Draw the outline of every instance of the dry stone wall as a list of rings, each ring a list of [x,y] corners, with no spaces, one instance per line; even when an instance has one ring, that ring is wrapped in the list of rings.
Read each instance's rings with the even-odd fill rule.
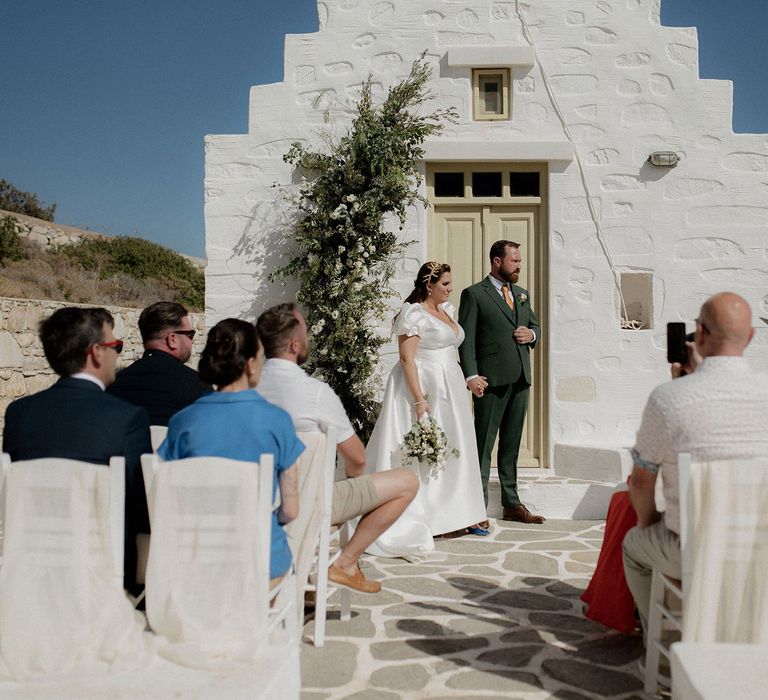
[[[2,431],[2,418],[9,403],[17,398],[37,392],[53,384],[58,378],[46,361],[38,336],[38,323],[59,308],[73,304],[50,301],[0,298],[0,435]],[[124,349],[119,358],[118,368],[128,365],[143,354],[143,349],[137,323],[141,309],[118,307],[106,307],[115,319],[115,336],[125,341]],[[205,341],[205,330],[204,315],[194,313],[189,315],[193,326],[198,332],[190,365],[195,366]]]

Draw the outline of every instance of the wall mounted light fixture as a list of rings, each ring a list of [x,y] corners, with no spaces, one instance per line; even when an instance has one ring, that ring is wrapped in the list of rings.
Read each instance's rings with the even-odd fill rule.
[[[657,167],[675,167],[678,163],[680,159],[677,153],[670,151],[657,151],[651,153],[648,157],[648,162]]]

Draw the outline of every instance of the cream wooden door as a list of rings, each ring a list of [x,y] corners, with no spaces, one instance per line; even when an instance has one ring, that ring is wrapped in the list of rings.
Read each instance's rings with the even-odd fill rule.
[[[522,266],[518,284],[530,291],[537,314],[541,320],[540,308],[545,299],[538,293],[541,283],[536,274],[539,253],[538,226],[538,206],[436,206],[433,212],[429,243],[429,259],[448,262],[452,267],[453,287],[452,300],[457,306],[462,289],[483,279],[489,270],[488,252],[493,241],[503,239],[521,243]],[[520,467],[541,467],[541,456],[547,454],[543,449],[543,407],[546,395],[544,378],[539,366],[541,362],[537,356],[543,349],[541,343],[531,355],[533,383],[529,397],[529,406],[518,461]],[[496,465],[494,452],[491,465]]]

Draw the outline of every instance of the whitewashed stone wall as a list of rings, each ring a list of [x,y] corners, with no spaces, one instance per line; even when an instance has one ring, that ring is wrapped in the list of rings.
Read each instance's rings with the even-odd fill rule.
[[[58,378],[48,364],[45,358],[38,334],[39,322],[61,307],[76,305],[61,302],[37,300],[25,300],[0,297],[0,436],[6,407],[14,399],[37,392],[52,385]],[[137,323],[141,309],[118,307],[106,307],[115,319],[114,335],[126,342],[118,361],[118,368],[128,365],[144,353]],[[194,313],[189,315],[192,325],[198,332],[190,365],[196,368],[199,354],[205,343],[204,314]]]
[[[291,291],[268,284],[266,274],[280,262],[294,210],[284,199],[295,175],[280,159],[294,139],[318,144],[326,109],[338,133],[348,121],[339,103],[355,97],[359,83],[371,72],[383,91],[406,74],[412,62],[425,48],[434,67],[433,90],[440,96],[436,103],[456,106],[461,122],[447,129],[440,140],[514,153],[516,146],[529,160],[531,143],[569,141],[554,108],[559,106],[584,168],[585,190],[576,161],[551,161],[548,205],[549,293],[550,444],[626,445],[632,442],[647,394],[668,375],[664,355],[666,321],[694,319],[702,301],[713,292],[730,289],[746,296],[757,314],[768,314],[768,136],[732,134],[732,83],[699,79],[696,29],[661,27],[659,0],[541,0],[525,3],[497,0],[330,0],[319,2],[320,32],[285,37],[285,82],[251,88],[248,134],[206,138],[207,322],[233,314],[250,318]],[[471,121],[471,68],[447,66],[449,48],[529,47],[519,12],[525,16],[539,60],[535,66],[512,69],[512,120],[493,124]],[[615,270],[649,272],[653,280],[653,329],[634,331],[619,329],[619,308],[611,266],[600,245],[586,200],[591,196]],[[402,238],[417,240],[399,271],[398,287],[408,290],[415,270],[426,254],[426,215],[414,208]],[[675,169],[654,169],[645,159],[654,150],[675,150],[682,158]],[[768,333],[760,328],[749,355],[763,368],[768,358]],[[544,76],[548,77],[555,101],[545,87]],[[392,354],[384,358],[385,368],[394,361]]]

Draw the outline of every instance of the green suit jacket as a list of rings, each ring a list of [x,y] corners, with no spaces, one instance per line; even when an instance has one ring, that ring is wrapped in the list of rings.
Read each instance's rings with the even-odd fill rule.
[[[487,276],[482,281],[463,290],[460,298],[459,321],[465,332],[465,339],[459,349],[460,363],[465,377],[476,375],[486,376],[489,386],[500,386],[514,383],[522,375],[527,383],[531,384],[530,350],[540,338],[540,326],[525,289],[512,284],[517,318]],[[517,326],[526,326],[535,332],[536,339],[532,344],[519,345],[512,336]]]

